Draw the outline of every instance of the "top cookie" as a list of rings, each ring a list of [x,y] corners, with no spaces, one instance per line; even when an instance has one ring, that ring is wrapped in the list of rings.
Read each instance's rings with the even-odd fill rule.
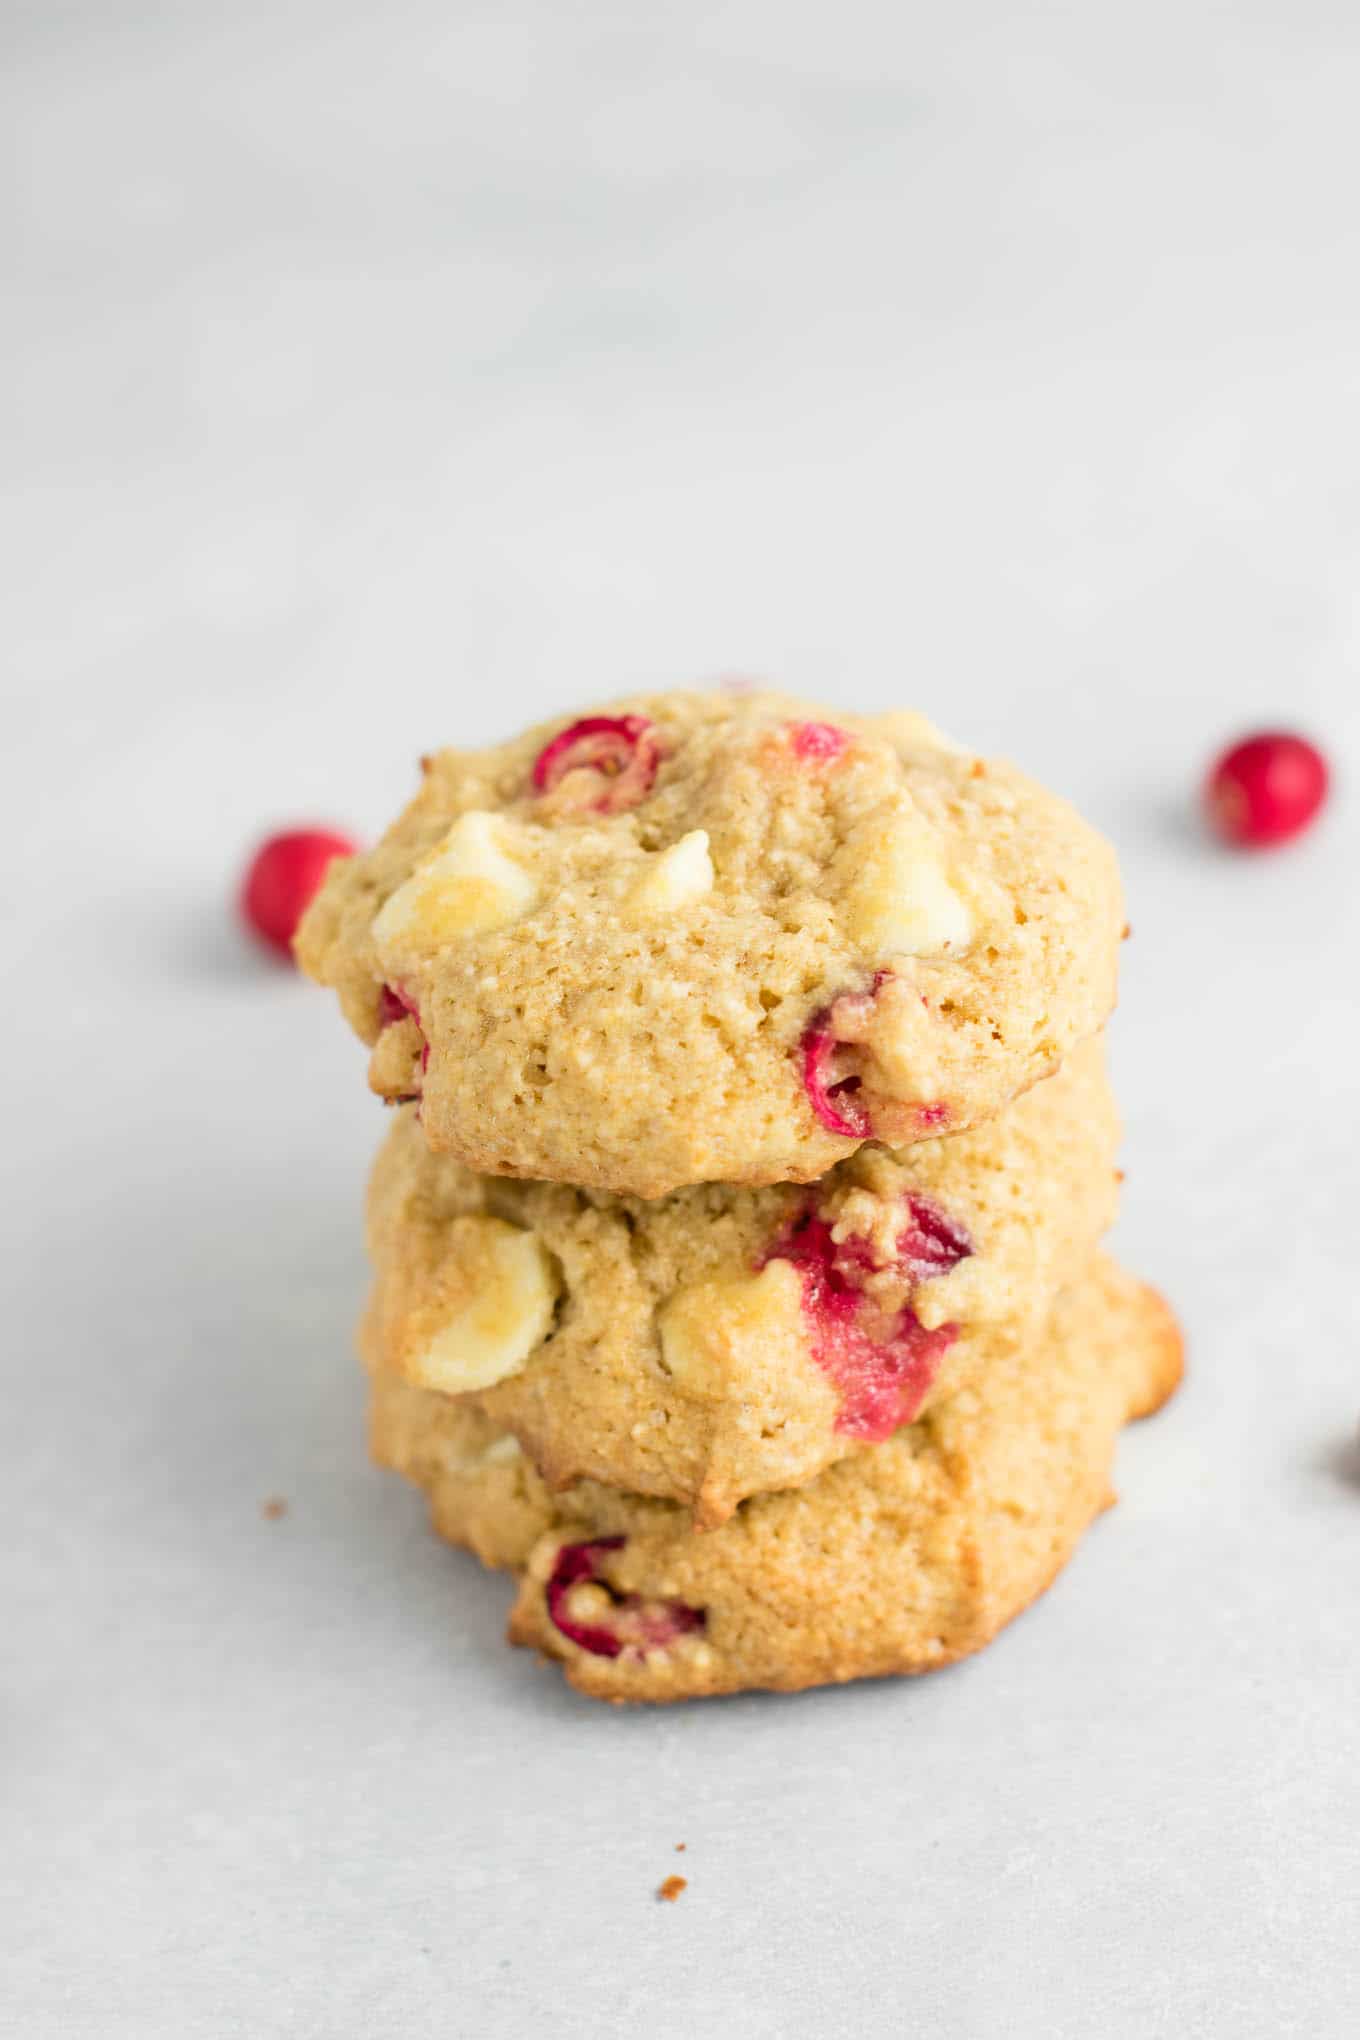
[[[431,756],[418,795],[373,851],[336,864],[298,932],[297,955],[311,976],[338,989],[345,1014],[373,1050],[369,1082],[385,1098],[419,1096],[426,1140],[474,1169],[653,1198],[701,1181],[744,1185],[815,1180],[869,1138],[899,1147],[985,1120],[1102,1025],[1112,1006],[1122,907],[1114,853],[1069,807],[1014,769],[954,748],[916,714],[835,715],[772,693],[744,697],[686,693],[633,698],[484,751]]]

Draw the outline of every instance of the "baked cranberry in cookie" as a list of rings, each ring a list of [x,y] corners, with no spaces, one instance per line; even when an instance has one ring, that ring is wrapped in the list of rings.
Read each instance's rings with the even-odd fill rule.
[[[376,1281],[363,1344],[371,1366],[475,1409],[514,1438],[554,1485],[582,1477],[688,1505],[700,1523],[719,1523],[753,1493],[795,1486],[911,1421],[1035,1334],[1058,1287],[1085,1262],[1114,1213],[1117,1123],[1097,1041],[982,1127],[894,1152],[865,1144],[814,1186],[698,1186],[655,1201],[477,1174],[429,1150],[410,1111],[399,1114],[373,1172],[368,1230]]]
[[[753,1497],[722,1526],[697,1530],[686,1510],[588,1481],[554,1489],[482,1414],[379,1373],[372,1394],[375,1456],[426,1489],[438,1532],[515,1575],[511,1638],[557,1660],[573,1685],[601,1699],[663,1701],[763,1687],[789,1690],[861,1677],[927,1671],[980,1648],[1046,1588],[1111,1497],[1111,1461],[1121,1425],[1156,1408],[1174,1389],[1182,1365],[1176,1324],[1160,1299],[1098,1255],[1052,1310],[1038,1338],[883,1443],[829,1467],[807,1486]]]
[[[638,698],[555,722],[489,751],[443,751],[429,758],[417,797],[372,850],[335,867],[297,937],[302,966],[339,992],[345,1014],[373,1049],[370,1082],[386,1098],[410,1095],[416,1048],[428,1051],[418,1085],[427,1142],[486,1174],[553,1180],[652,1199],[706,1181],[752,1186],[816,1180],[866,1140],[901,1146],[985,1121],[1100,1028],[1112,1004],[1122,908],[1112,852],[1068,806],[1014,770],[951,746],[918,716],[831,714],[777,695],[677,694]],[[401,988],[422,1033],[390,1041],[382,987]]]
[[[556,797],[559,812],[620,813],[643,800],[656,775],[660,753],[654,726],[646,717],[632,715],[619,717],[596,715],[572,723],[546,744],[534,762],[531,781],[537,794]]]
[[[607,1554],[622,1549],[627,1540],[621,1535],[561,1546],[545,1589],[546,1611],[556,1630],[579,1648],[597,1657],[614,1658],[629,1652],[640,1656],[668,1648],[676,1639],[704,1628],[704,1612],[673,1600],[650,1600],[616,1591],[603,1578],[600,1567]]]
[[[887,1257],[882,1259],[873,1241],[853,1231],[841,1237],[815,1207],[806,1209],[770,1250],[768,1260],[786,1260],[799,1270],[813,1356],[837,1385],[841,1400],[836,1429],[869,1442],[878,1442],[916,1416],[960,1327],[950,1322],[927,1331],[908,1300],[919,1282],[947,1272],[974,1251],[967,1233],[926,1197],[908,1192],[902,1200],[903,1228]]]

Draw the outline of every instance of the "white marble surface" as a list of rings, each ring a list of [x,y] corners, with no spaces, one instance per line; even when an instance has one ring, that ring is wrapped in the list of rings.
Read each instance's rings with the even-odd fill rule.
[[[1326,2040],[1355,2031],[1360,1825],[1360,1382],[1356,1359],[1360,384],[1360,21],[1344,4],[625,6],[45,2],[6,10],[3,97],[21,168],[6,226],[6,901],[0,2028],[29,2040],[420,2036],[1079,2036]],[[243,954],[223,908],[242,848],[261,823],[322,811],[373,829],[409,787],[417,751],[630,684],[704,678],[734,667],[852,703],[909,700],[1070,789],[1121,843],[1135,921],[1116,1047],[1130,1130],[1124,1250],[1182,1306],[1194,1367],[1180,1402],[1121,1451],[1122,1500],[1053,1594],[982,1660],[928,1682],[647,1713],[599,1711],[499,1641],[506,1588],[427,1536],[416,1499],[365,1466],[348,1328],[359,1296],[358,1183],[378,1126],[355,1047],[319,996]],[[1199,763],[1224,732],[1284,715],[1324,732],[1343,773],[1334,815],[1305,848],[1260,864],[1214,854],[1186,820]],[[692,1883],[674,1908],[651,1893],[678,1866]]]

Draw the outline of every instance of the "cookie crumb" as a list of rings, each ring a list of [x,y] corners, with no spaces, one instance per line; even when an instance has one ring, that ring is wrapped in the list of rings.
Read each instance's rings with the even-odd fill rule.
[[[681,1842],[674,1845],[676,1852],[684,1852],[686,1849],[686,1843]]]
[[[287,1514],[289,1505],[285,1498],[278,1496],[272,1496],[262,1502],[260,1513],[265,1519],[273,1521],[279,1520]]]
[[[658,1888],[657,1897],[665,1902],[674,1902],[687,1887],[688,1879],[674,1874],[665,1879]]]
[[[1127,940],[1131,938],[1133,931],[1130,923],[1125,922],[1121,932],[1121,940]]]

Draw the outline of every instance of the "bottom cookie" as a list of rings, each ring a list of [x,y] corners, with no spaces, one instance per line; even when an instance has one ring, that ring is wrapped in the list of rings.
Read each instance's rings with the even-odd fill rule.
[[[720,1528],[696,1532],[686,1509],[585,1482],[552,1494],[513,1441],[476,1413],[383,1373],[374,1378],[372,1437],[374,1456],[426,1489],[438,1532],[520,1577],[509,1637],[561,1661],[569,1681],[587,1694],[615,1700],[663,1701],[756,1688],[785,1690],[935,1668],[979,1649],[1052,1582],[1091,1520],[1113,1499],[1109,1468],[1122,1424],[1159,1408],[1181,1378],[1181,1341],[1171,1312],[1157,1295],[1099,1256],[1086,1279],[1060,1299],[1043,1339],[877,1447],[834,1465],[804,1488],[751,1498]]]

